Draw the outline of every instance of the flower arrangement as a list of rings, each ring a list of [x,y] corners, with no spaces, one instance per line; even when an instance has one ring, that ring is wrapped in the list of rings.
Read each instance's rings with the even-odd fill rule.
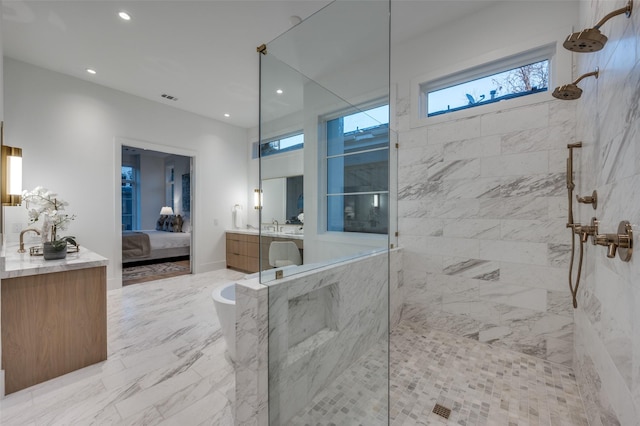
[[[23,191],[22,198],[28,211],[30,223],[37,223],[42,217],[42,229],[41,233],[43,242],[50,242],[56,251],[60,251],[66,247],[68,243],[78,246],[74,236],[67,236],[58,238],[57,232],[61,230],[66,230],[68,224],[77,216],[66,214],[65,209],[69,204],[54,193],[41,186],[39,186],[31,191]]]

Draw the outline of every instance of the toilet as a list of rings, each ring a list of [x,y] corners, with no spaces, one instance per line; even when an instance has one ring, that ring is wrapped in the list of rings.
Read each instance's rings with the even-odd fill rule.
[[[216,311],[227,347],[228,353],[234,363],[236,358],[235,343],[235,282],[231,282],[213,290],[212,297]]]

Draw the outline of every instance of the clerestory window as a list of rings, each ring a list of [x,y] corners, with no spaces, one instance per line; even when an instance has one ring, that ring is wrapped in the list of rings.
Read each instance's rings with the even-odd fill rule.
[[[304,148],[304,135],[301,131],[297,133],[291,134],[268,140],[260,144],[260,155],[263,157],[270,155]]]
[[[422,117],[432,117],[509,100],[547,91],[549,87],[550,61],[555,49],[547,46],[452,74],[420,84]]]

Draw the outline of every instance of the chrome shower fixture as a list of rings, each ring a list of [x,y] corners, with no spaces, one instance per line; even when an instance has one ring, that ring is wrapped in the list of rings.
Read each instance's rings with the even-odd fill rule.
[[[593,76],[597,79],[599,75],[599,68],[596,68],[595,71],[584,74],[577,79],[572,83],[562,86],[556,87],[552,94],[555,98],[563,100],[573,100],[577,99],[581,97],[582,91],[577,85],[581,80],[589,76]]]
[[[626,6],[616,10],[608,14],[602,19],[592,28],[577,32],[574,33],[568,36],[563,45],[567,49],[574,52],[593,52],[601,50],[609,39],[599,31],[599,28],[607,21],[613,17],[624,13],[628,18],[631,16],[633,4],[633,0],[629,0]]]

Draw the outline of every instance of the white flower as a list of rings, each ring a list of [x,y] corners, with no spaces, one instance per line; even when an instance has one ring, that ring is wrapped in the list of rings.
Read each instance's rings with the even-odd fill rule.
[[[70,221],[75,219],[76,215],[71,215],[64,213],[65,207],[69,205],[66,201],[62,200],[57,194],[46,189],[41,186],[38,186],[31,191],[24,191],[22,196],[25,206],[28,210],[28,215],[31,223],[37,222],[42,215],[45,227],[51,227],[52,233],[52,241],[56,238],[56,230],[64,230]]]

